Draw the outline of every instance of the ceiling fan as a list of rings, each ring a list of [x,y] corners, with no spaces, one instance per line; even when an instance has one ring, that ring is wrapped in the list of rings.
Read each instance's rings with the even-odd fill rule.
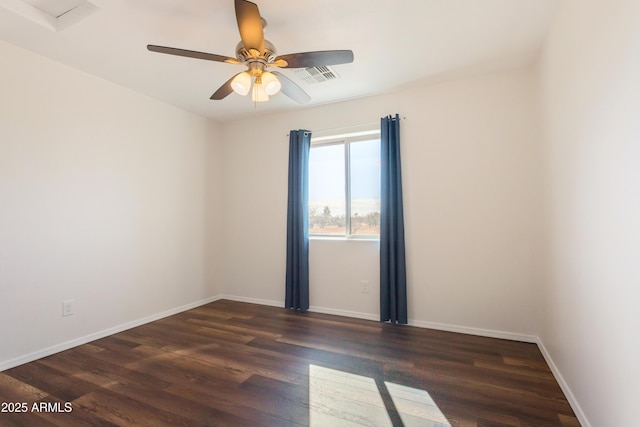
[[[280,91],[298,103],[306,103],[312,98],[294,82],[278,71],[268,71],[269,67],[284,68],[301,68],[334,65],[353,62],[353,51],[346,50],[315,51],[282,55],[278,55],[274,45],[264,38],[263,29],[267,22],[261,17],[257,5],[247,0],[234,0],[236,18],[241,40],[236,47],[236,58],[176,48],[153,45],[146,46],[150,51],[211,61],[245,65],[247,70],[236,74],[221,86],[209,99],[216,100],[222,100],[234,91],[243,96],[251,92],[253,102],[263,102],[268,100],[270,95],[274,95]]]

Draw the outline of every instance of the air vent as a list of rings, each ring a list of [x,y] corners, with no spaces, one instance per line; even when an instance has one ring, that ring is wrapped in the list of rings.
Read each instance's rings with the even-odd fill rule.
[[[310,67],[302,69],[296,69],[295,74],[299,79],[309,84],[323,83],[332,80],[339,78],[336,72],[328,66],[321,66],[317,67]]]
[[[86,2],[82,0],[22,0],[25,2],[45,13],[55,18],[58,18]]]
[[[55,31],[58,31],[78,22],[97,10],[97,7],[87,0],[0,0],[0,7],[4,8],[45,27]]]

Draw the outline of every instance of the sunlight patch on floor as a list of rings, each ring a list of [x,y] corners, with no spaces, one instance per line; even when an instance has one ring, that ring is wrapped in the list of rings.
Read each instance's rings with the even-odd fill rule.
[[[397,411],[405,426],[451,427],[448,420],[438,407],[427,391],[388,382],[385,382],[386,387],[393,401]]]
[[[394,427],[392,418],[399,419],[405,427],[450,427],[449,423],[427,391],[387,382],[377,384],[372,378],[314,365],[309,365],[309,386],[310,426],[339,427],[359,426]],[[390,397],[393,408],[389,409],[385,406],[383,394]]]

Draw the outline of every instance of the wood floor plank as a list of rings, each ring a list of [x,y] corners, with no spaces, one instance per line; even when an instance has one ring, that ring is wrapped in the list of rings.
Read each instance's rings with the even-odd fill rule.
[[[36,361],[12,369],[4,372],[8,375],[64,401],[71,401],[79,397],[98,389],[99,387],[87,382],[68,375],[63,372],[45,365],[41,361]]]
[[[73,410],[70,412],[43,412],[37,413],[39,420],[33,424],[34,426],[47,425],[51,424],[60,427],[74,426],[75,427],[117,427],[118,425],[104,419],[98,418],[89,412],[78,410]],[[51,403],[59,403],[63,409],[66,402],[57,399],[49,397],[40,401]]]
[[[105,420],[119,426],[163,427],[194,426],[206,426],[206,423],[198,423],[171,412],[153,407],[136,400],[110,390],[103,389],[99,391],[89,393],[77,399],[74,403],[75,410],[84,410],[90,412],[100,420]]]
[[[172,383],[160,379],[156,376],[152,374],[146,374],[136,370],[130,369],[123,365],[93,357],[93,355],[80,354],[73,349],[40,360],[41,363],[56,369],[74,377],[94,384],[104,388],[108,388],[112,385],[123,380],[132,381],[136,381],[140,384],[144,384],[147,388],[160,389],[168,386]]]
[[[257,375],[253,375],[239,387],[242,391],[246,392],[255,398],[263,401],[262,404],[271,413],[277,411],[282,418],[304,425],[308,425],[309,415],[310,414],[309,389],[308,385],[293,385],[269,378],[264,377]]]
[[[57,425],[42,418],[36,413],[27,412],[29,413],[4,413],[0,414],[0,425],[3,427],[31,427],[35,426],[42,427],[57,427]]]
[[[298,427],[307,425],[297,422],[295,411],[288,411],[286,407],[275,404],[264,398],[261,392],[253,393],[245,389],[243,390],[236,387],[216,388],[180,385],[169,386],[165,391],[220,410],[243,419],[253,426],[258,425],[264,427],[283,427],[287,426]]]
[[[19,402],[36,401],[49,396],[47,393],[31,385],[4,373],[0,373],[0,397],[2,402]]]
[[[29,404],[72,404],[72,412],[0,413],[0,426],[82,427],[87,426],[210,426],[259,427],[344,426],[497,427],[579,427],[579,423],[537,346],[532,344],[290,310],[222,300],[134,328],[0,373],[0,401],[20,401]]]

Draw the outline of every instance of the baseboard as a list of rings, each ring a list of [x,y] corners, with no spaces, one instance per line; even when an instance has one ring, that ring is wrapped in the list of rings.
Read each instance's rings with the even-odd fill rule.
[[[309,311],[318,313],[327,314],[360,319],[377,321],[379,320],[377,315],[366,313],[345,310],[314,306],[310,306]],[[244,302],[262,305],[278,307],[284,307],[284,301],[265,300],[232,295],[224,295],[220,298],[240,302]]]
[[[361,319],[375,321],[379,321],[379,315],[352,311],[322,307],[314,306],[309,307],[309,311],[325,314]]]
[[[591,427],[591,425],[582,409],[567,383],[560,372],[543,342],[538,336],[536,342],[544,358],[551,370],[556,380],[561,388],[580,423],[582,427]]]
[[[233,295],[229,295],[225,294],[226,295],[221,295],[219,299],[224,299],[233,301],[250,303],[255,304],[268,306],[279,307],[284,307],[284,302],[280,301],[269,300],[252,298],[240,296]]]
[[[510,332],[486,329],[478,328],[431,322],[409,319],[409,325],[418,327],[465,334],[493,338],[524,342],[531,343],[538,343],[538,336]]]
[[[0,363],[0,372],[27,363],[46,357],[59,352],[64,351],[83,344],[139,326],[176,314],[219,300],[220,296],[211,297],[168,310],[110,328],[78,338],[49,347],[6,361]]]

